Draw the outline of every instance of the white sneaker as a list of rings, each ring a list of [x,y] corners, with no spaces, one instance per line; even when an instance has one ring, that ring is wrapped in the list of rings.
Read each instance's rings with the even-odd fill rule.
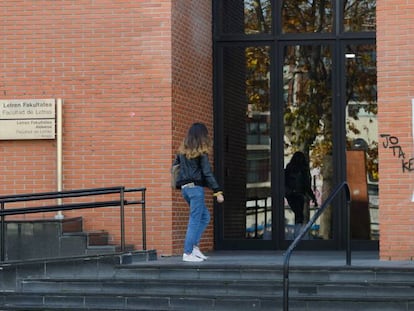
[[[183,261],[188,262],[200,262],[205,261],[201,258],[197,257],[193,254],[189,254],[189,255],[184,253],[183,256]]]
[[[198,247],[194,246],[192,253],[195,256],[204,260],[205,260],[209,258],[203,254]]]

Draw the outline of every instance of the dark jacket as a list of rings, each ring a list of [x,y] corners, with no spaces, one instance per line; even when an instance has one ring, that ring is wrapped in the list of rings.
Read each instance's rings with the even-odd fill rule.
[[[300,169],[289,166],[285,170],[285,196],[298,195],[306,195],[310,197],[313,201],[317,201],[311,187],[311,177],[307,169]]]
[[[174,160],[173,165],[180,164],[180,171],[177,180],[177,188],[180,189],[182,185],[193,182],[197,185],[202,187],[206,186],[213,190],[215,193],[221,191],[221,190],[217,182],[211,169],[211,166],[209,162],[208,155],[204,154],[196,158],[192,159],[188,159],[182,154],[178,154]]]

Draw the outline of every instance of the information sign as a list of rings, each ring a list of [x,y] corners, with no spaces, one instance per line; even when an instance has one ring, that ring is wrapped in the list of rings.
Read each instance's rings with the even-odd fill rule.
[[[29,99],[27,100],[0,100],[0,140],[55,139],[56,131],[56,108],[55,99]]]

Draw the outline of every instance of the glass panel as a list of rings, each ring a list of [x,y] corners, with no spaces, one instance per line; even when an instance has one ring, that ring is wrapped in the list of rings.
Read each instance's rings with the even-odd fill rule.
[[[270,73],[269,68],[270,62],[269,47],[250,47],[246,49],[246,66],[247,70],[246,81],[246,93],[247,97],[246,118],[246,130],[247,140],[246,144],[247,156],[247,180],[246,187],[247,191],[246,200],[246,238],[258,238],[271,239],[271,204],[270,181],[270,172],[271,168],[270,153]]]
[[[284,152],[285,168],[291,160],[294,153],[302,152],[307,164],[301,167],[302,174],[289,174],[285,181],[286,198],[285,203],[285,239],[293,239],[296,232],[300,229],[302,221],[306,222],[313,214],[317,207],[312,199],[315,198],[318,206],[331,193],[333,180],[332,159],[333,133],[332,128],[332,54],[330,46],[318,45],[296,45],[284,47],[284,66],[283,71],[284,91],[284,102],[285,148]],[[309,238],[318,239],[332,239],[332,213],[330,208],[326,211],[312,228]],[[312,191],[305,191],[309,186]],[[302,162],[300,155],[296,158]],[[286,172],[291,171],[290,167]],[[294,182],[290,182],[293,178]]]
[[[250,34],[271,33],[272,17],[271,13],[272,9],[270,0],[246,0],[242,1],[238,0],[223,0],[221,3],[221,15],[223,27],[223,33]]]
[[[351,218],[351,234],[353,239],[368,239],[379,240],[378,219],[378,133],[377,110],[377,87],[376,54],[375,44],[370,45],[346,45],[346,125],[348,182],[352,191]]]
[[[271,222],[270,163],[270,71],[270,48],[266,46],[253,46],[245,48],[225,48],[223,63],[224,71],[223,91],[224,101],[224,128],[225,142],[224,165],[225,170],[224,187],[226,191],[226,201],[223,209],[224,221],[223,227],[225,239],[271,239]]]
[[[344,0],[344,32],[357,32],[372,31],[376,31],[376,0]]]
[[[282,6],[282,33],[312,33],[331,32],[333,25],[333,19],[332,4],[330,0],[321,1],[319,0],[284,0]]]

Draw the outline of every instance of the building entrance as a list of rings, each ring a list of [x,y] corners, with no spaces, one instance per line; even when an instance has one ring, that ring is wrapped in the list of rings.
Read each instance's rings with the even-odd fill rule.
[[[351,187],[351,228],[353,248],[374,249],[378,247],[378,147],[376,89],[375,10],[373,1],[362,1],[366,6],[354,5],[346,1],[308,2],[293,1],[235,1],[216,1],[215,49],[215,131],[216,169],[224,187],[226,200],[223,206],[216,209],[215,232],[215,244],[217,249],[283,249],[287,247],[303,223],[307,221],[329,195],[336,185],[346,180]],[[346,211],[339,197],[313,227],[302,247],[313,249],[340,249],[344,247],[344,218]],[[301,191],[295,189],[285,176],[288,167],[292,167],[298,154],[304,166],[296,180]],[[276,21],[271,16],[280,16]]]

